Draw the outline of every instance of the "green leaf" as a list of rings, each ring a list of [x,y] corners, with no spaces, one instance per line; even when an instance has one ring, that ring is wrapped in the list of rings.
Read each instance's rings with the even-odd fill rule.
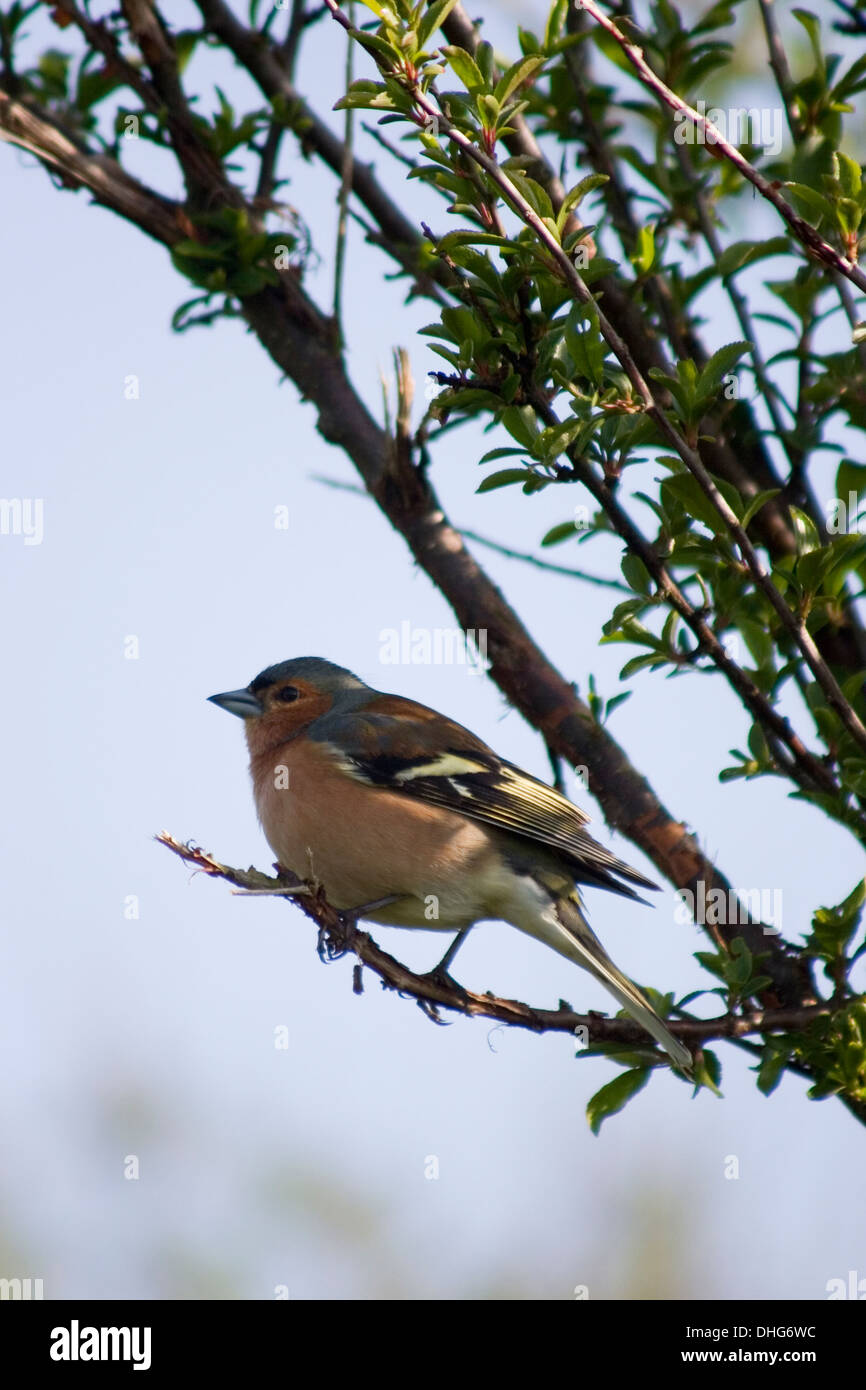
[[[696,1059],[694,1067],[694,1079],[696,1084],[701,1085],[709,1089],[717,1096],[721,1096],[720,1086],[721,1078],[721,1064],[716,1054],[709,1049],[703,1048]]]
[[[839,151],[834,156],[838,180],[844,197],[856,200],[861,192],[862,176],[860,165],[843,152]]]
[[[822,907],[817,909],[812,918],[812,933],[807,942],[811,950],[829,960],[834,960],[842,956],[861,920],[866,899],[866,878],[856,883],[850,894],[836,907]]]
[[[697,390],[699,395],[704,396],[715,393],[720,385],[723,378],[752,347],[750,342],[737,341],[726,345],[715,351],[698,377]]]
[[[849,493],[854,493],[858,500],[866,491],[866,464],[858,463],[846,458],[842,461],[837,472],[835,486],[837,498],[847,503]],[[853,518],[848,517],[849,526]]]
[[[227,282],[227,287],[231,292],[239,297],[246,297],[258,293],[268,282],[268,278],[262,268],[252,267],[243,267],[229,276]]]
[[[799,508],[791,506],[790,511],[798,541],[798,552],[802,555],[821,548],[822,542],[814,522],[810,516]]]
[[[518,443],[528,450],[533,451],[537,440],[536,417],[534,409],[528,405],[522,406],[509,406],[502,412],[502,423],[506,429]]]
[[[698,951],[693,953],[700,964],[711,973],[722,980],[727,982],[727,956],[719,952]]]
[[[561,205],[557,218],[558,227],[561,231],[571,213],[580,203],[587,194],[608,181],[608,175],[593,174],[585,177],[567,193]]]
[[[216,243],[207,244],[191,239],[182,239],[174,244],[171,250],[173,255],[188,258],[219,262],[225,261],[228,248],[225,243],[214,244]]]
[[[829,199],[807,185],[795,182],[787,182],[784,186],[792,193],[795,202],[801,202],[807,211],[817,216],[819,220],[823,218],[833,221],[834,213],[833,206]]]
[[[542,547],[549,547],[575,537],[577,533],[574,520],[557,524],[545,533],[540,543]]]
[[[500,119],[500,105],[491,93],[479,93],[476,102],[479,116],[484,127],[489,130],[495,130]]]
[[[625,680],[647,668],[654,668],[664,663],[656,653],[634,657],[626,662],[619,673],[620,680]]]
[[[636,271],[641,275],[645,275],[649,273],[656,258],[656,251],[654,229],[646,225],[639,228],[636,246],[630,257]]]
[[[393,69],[398,69],[402,59],[402,55],[399,49],[378,35],[356,29],[349,32],[362,46],[372,53],[377,53],[383,58],[387,60],[387,66]]]
[[[560,35],[567,15],[569,0],[555,0],[549,15],[544,36],[544,46],[547,50],[556,42]]]
[[[174,43],[178,69],[182,75],[194,52],[201,35],[197,30],[183,30],[174,34]]]
[[[426,46],[429,39],[440,26],[458,1],[456,0],[435,0],[423,15],[417,28],[418,47],[423,50]]]
[[[476,62],[487,86],[492,89],[493,84],[493,75],[496,63],[495,52],[492,44],[484,39],[478,46],[476,52]]]
[[[183,302],[174,312],[171,321],[172,330],[176,332],[183,332],[188,325],[187,321],[192,310],[199,307],[209,304],[212,297],[210,294],[204,294]]]
[[[716,534],[723,534],[728,530],[726,525],[696,479],[691,473],[681,472],[664,479],[661,486],[663,503],[668,499],[675,499],[684,507],[689,516],[701,522]]]
[[[511,468],[497,471],[487,476],[476,489],[477,494],[483,493],[516,483],[524,483],[532,476],[530,470],[524,468],[520,469]]]
[[[518,25],[518,38],[522,53],[528,55],[528,54],[540,52],[541,46],[537,37],[533,32]]]
[[[65,97],[67,92],[68,74],[71,57],[56,49],[49,48],[38,58],[38,70],[51,96]]]
[[[648,596],[653,593],[653,580],[644,562],[636,555],[626,550],[622,557],[621,566],[622,572],[629,586],[638,593]]]
[[[475,60],[462,48],[456,45],[444,45],[441,50],[448,60],[451,69],[467,90],[474,94],[485,90],[487,84]]]
[[[88,110],[123,85],[125,81],[121,73],[112,73],[110,68],[101,68],[93,72],[80,71],[74,104],[81,110]]]
[[[575,375],[581,377],[598,387],[602,384],[604,358],[607,347],[601,337],[598,322],[598,312],[594,304],[589,306],[574,304],[569,312],[563,329],[566,346],[574,367]],[[581,330],[578,326],[584,323],[586,327]]]
[[[447,234],[437,242],[437,250],[443,253],[460,246],[487,244],[497,246],[504,250],[521,251],[525,249],[520,243],[492,233],[487,233],[480,231],[464,231],[451,232]]]
[[[582,454],[590,442],[593,434],[605,424],[604,416],[600,414],[587,420],[576,417],[546,428],[541,433],[538,439],[537,451],[540,457],[550,461],[555,459],[572,445]]]
[[[740,241],[732,244],[725,248],[715,265],[715,272],[724,278],[757,261],[775,255],[790,255],[790,245],[786,237],[775,237],[760,242]]]
[[[626,691],[616,695],[607,700],[605,712],[605,721],[620,704],[631,698],[633,691]]]
[[[677,365],[677,377],[670,376],[659,368],[652,367],[649,371],[649,376],[665,385],[675,399],[678,417],[687,423],[691,423],[696,410],[696,390],[697,372],[692,359],[683,359]]]
[[[634,614],[643,610],[648,606],[643,598],[617,605],[614,614],[603,626],[604,635],[600,641],[600,645],[616,642],[631,642],[651,648],[656,655],[662,650],[662,645],[658,637],[637,620]]]
[[[589,1101],[586,1108],[587,1119],[593,1133],[597,1135],[605,1119],[622,1110],[629,1100],[647,1084],[652,1068],[646,1067],[637,1067],[624,1073],[602,1087]]]
[[[499,447],[485,453],[479,461],[479,464],[496,460],[503,457],[521,455],[526,451],[516,447]]]
[[[783,1038],[771,1038],[765,1045],[760,1062],[757,1068],[757,1087],[763,1094],[769,1096],[778,1086],[792,1052],[792,1045]]]
[[[496,85],[493,96],[500,105],[504,105],[513,92],[544,64],[546,60],[545,56],[540,54],[529,56],[517,61],[505,72]]]
[[[334,105],[334,110],[353,110],[357,109],[372,110],[397,110],[396,100],[388,93],[384,84],[364,80],[353,82],[347,93]]]
[[[777,495],[781,492],[780,488],[762,489],[749,503],[741,519],[741,525],[745,531],[749,524],[754,517],[769,500]]]
[[[795,9],[791,12],[801,25],[806,29],[813,51],[818,72],[823,78],[826,67],[820,43],[820,21],[815,15],[808,11],[800,9]]]
[[[553,219],[553,207],[547,191],[537,182],[518,170],[514,170],[511,175],[511,180],[515,187],[538,216],[545,219]]]
[[[772,636],[764,626],[750,619],[740,618],[738,622],[738,627],[758,668],[772,668],[775,649],[775,644]]]
[[[757,762],[766,765],[772,762],[769,748],[763,728],[756,722],[751,725],[747,738],[748,748]]]
[[[759,764],[749,759],[736,766],[722,769],[718,775],[718,780],[723,783],[744,778],[750,778],[759,775],[762,770]]]

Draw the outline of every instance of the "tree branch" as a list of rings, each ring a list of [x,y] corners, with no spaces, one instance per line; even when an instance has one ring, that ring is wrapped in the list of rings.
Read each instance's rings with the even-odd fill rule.
[[[131,32],[151,73],[154,88],[163,103],[175,153],[182,170],[190,203],[195,207],[206,207],[215,181],[226,194],[229,184],[220,161],[207,145],[193,118],[181,83],[173,40],[152,0],[121,0],[121,7]]]
[[[136,94],[151,113],[157,115],[161,111],[163,103],[155,89],[134,64],[125,58],[115,37],[104,19],[92,20],[77,7],[73,0],[56,0],[56,10],[74,24],[94,51],[102,54],[109,66],[123,74],[126,85]]]
[[[42,114],[0,89],[0,138],[30,152],[51,170],[59,174],[65,186],[74,189],[86,186],[96,201],[134,224],[150,236],[168,246],[183,237],[195,234],[193,228],[181,205],[163,196],[129,175],[113,157],[103,154],[95,154],[75,142]]]
[[[433,973],[417,974],[380,948],[370,935],[357,927],[350,914],[341,913],[328,903],[320,887],[285,873],[272,877],[255,869],[243,870],[227,866],[191,843],[182,842],[163,831],[154,838],[199,872],[221,878],[255,895],[285,896],[319,927],[319,953],[333,961],[351,952],[381,980],[383,986],[415,999],[430,1018],[439,1023],[438,1010],[442,1008],[468,1016],[476,1016],[536,1032],[576,1032],[582,1029],[591,1044],[647,1045],[647,1034],[630,1018],[610,1018],[595,1012],[580,1015],[562,1000],[557,1010],[533,1007],[519,1001],[471,992]],[[832,1014],[831,1004],[822,1003],[804,1007],[758,1010],[742,1015],[732,1013],[709,1019],[666,1019],[666,1027],[686,1045],[696,1049],[714,1038],[739,1039],[753,1035],[806,1029],[814,1019]]]

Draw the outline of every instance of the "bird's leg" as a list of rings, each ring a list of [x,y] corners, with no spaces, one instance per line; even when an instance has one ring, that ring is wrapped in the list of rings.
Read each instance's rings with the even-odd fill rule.
[[[390,895],[380,899],[366,903],[351,909],[336,909],[341,923],[344,928],[355,928],[359,920],[365,916],[395,902],[400,895]],[[324,962],[326,950],[329,960],[336,960],[346,953],[347,947],[336,947],[327,939],[327,929],[320,925],[319,929],[317,950],[320,957]]]
[[[427,972],[427,977],[439,983],[462,990],[462,986],[450,975],[449,968],[460,947],[468,935],[471,928],[467,927],[459,930],[439,962],[431,971]]]
[[[387,896],[352,909],[340,910],[339,915],[343,922],[348,925],[355,925],[357,921],[374,912],[397,901],[401,895],[394,894]]]

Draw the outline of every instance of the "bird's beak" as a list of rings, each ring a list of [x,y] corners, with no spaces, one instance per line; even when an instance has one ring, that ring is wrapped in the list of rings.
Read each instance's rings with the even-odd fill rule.
[[[259,716],[264,712],[262,704],[256,696],[246,689],[237,690],[214,695],[208,698],[210,702],[243,719],[253,718]]]

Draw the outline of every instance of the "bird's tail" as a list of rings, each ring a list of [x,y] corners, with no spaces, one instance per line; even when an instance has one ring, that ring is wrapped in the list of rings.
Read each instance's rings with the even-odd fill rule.
[[[555,907],[556,917],[562,928],[561,933],[553,931],[544,938],[549,945],[587,970],[599,980],[619,1003],[665,1050],[676,1067],[689,1074],[693,1066],[693,1056],[671,1033],[636,986],[617,968],[586,921],[577,894],[568,897],[562,896],[557,899]]]

